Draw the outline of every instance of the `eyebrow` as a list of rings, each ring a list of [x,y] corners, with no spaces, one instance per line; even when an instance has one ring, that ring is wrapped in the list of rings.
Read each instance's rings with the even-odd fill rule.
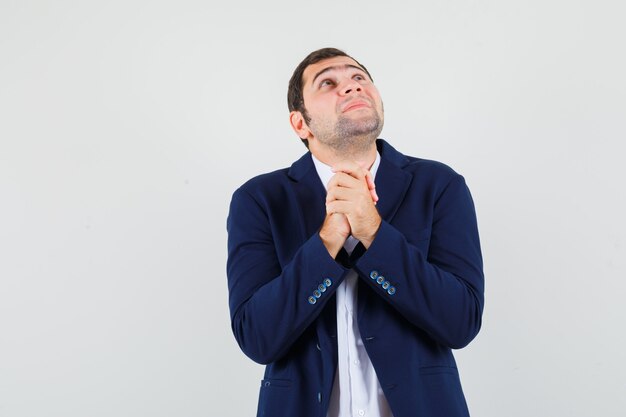
[[[366,73],[364,69],[361,67],[356,65],[350,64],[345,64],[343,65],[330,66],[318,72],[313,79],[311,83],[313,85],[318,77],[326,72],[333,70],[342,69],[353,68],[363,72],[364,73]]]

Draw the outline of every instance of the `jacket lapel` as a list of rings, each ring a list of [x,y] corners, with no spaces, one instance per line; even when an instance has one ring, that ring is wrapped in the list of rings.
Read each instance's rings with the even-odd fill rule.
[[[326,192],[324,186],[318,176],[310,154],[308,151],[289,168],[288,175],[293,181],[293,187],[301,215],[304,238],[307,239],[321,227],[325,214],[325,207],[324,203]],[[403,200],[411,180],[411,175],[402,169],[409,162],[407,158],[382,139],[378,139],[376,145],[381,156],[381,160],[375,179],[376,189],[380,199],[377,206],[380,215],[385,221],[390,222]]]
[[[402,169],[408,162],[407,158],[396,150],[383,140],[378,140],[377,143],[378,150],[381,155],[381,161],[375,178],[376,190],[379,197],[377,208],[382,219],[388,222],[390,222],[403,200],[411,181],[411,175]]]
[[[315,169],[310,153],[307,153],[292,165],[288,172],[288,176],[293,180],[293,189],[301,219],[300,226],[303,240],[302,243],[308,239],[319,230],[323,222],[325,215],[325,201],[326,191]]]

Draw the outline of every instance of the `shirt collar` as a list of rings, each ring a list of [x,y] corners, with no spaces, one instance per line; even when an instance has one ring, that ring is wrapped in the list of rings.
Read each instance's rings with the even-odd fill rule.
[[[334,174],[331,167],[318,160],[313,154],[311,154],[317,173],[323,185],[327,190],[327,185],[330,180]],[[377,170],[379,166],[381,157],[379,152],[377,150],[376,154],[376,158],[370,169],[370,173],[375,180]]]

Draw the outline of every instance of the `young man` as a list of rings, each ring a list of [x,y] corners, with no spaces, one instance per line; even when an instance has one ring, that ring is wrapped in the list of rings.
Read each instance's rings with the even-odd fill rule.
[[[450,417],[469,416],[451,349],[464,347],[477,335],[481,325],[484,285],[481,254],[474,205],[463,178],[442,163],[405,156],[379,138],[384,119],[382,100],[366,68],[340,50],[327,48],[312,52],[297,67],[290,82],[288,96],[291,126],[310,150],[289,168],[252,178],[234,193],[227,222],[229,299],[233,332],[244,353],[254,360],[267,365],[260,392],[258,416],[279,417],[342,417],[346,416],[405,417]]]

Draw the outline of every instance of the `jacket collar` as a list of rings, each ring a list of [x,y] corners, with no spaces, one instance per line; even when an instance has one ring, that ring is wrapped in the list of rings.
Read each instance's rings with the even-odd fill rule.
[[[377,139],[376,142],[377,149],[381,156],[381,158],[386,160],[396,167],[401,169],[409,163],[407,157],[392,147],[389,143],[382,139]],[[297,181],[301,180],[314,166],[310,152],[308,152],[292,164],[288,171],[289,177]]]
[[[387,222],[391,221],[403,199],[411,180],[411,175],[402,169],[409,163],[408,158],[382,139],[377,139],[376,145],[381,157],[380,163],[375,180],[377,193],[380,199],[377,206],[380,216]],[[289,177],[304,187],[300,193],[300,199],[316,216],[304,216],[308,236],[321,226],[325,211],[324,207],[325,189],[315,169],[311,155],[309,151],[299,159],[293,163],[288,172]]]

